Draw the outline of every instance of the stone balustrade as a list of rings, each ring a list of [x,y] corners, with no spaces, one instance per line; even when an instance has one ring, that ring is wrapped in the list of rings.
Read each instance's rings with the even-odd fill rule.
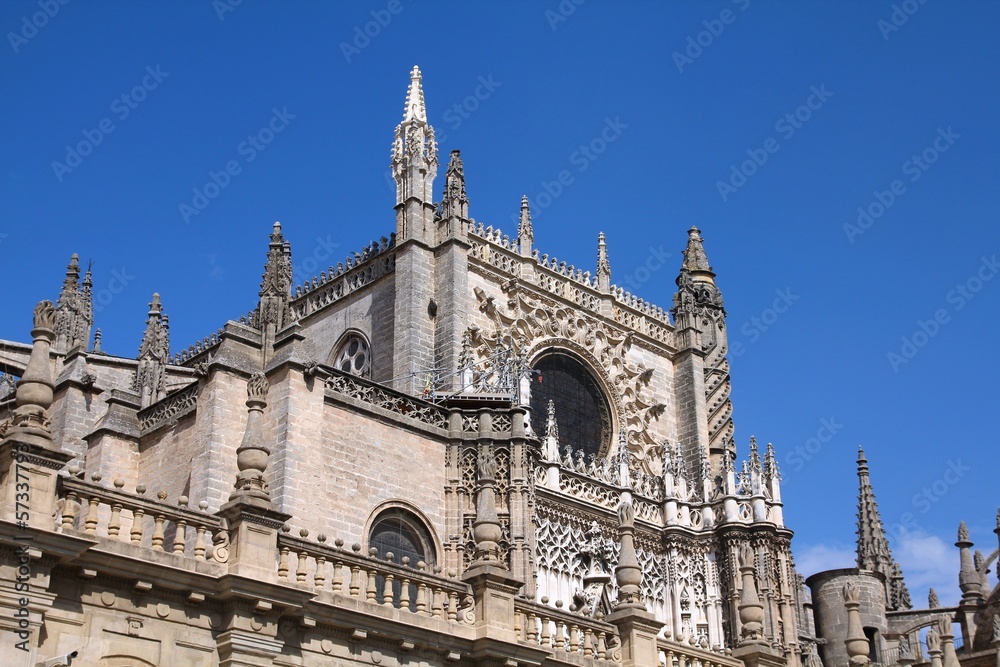
[[[561,609],[521,599],[515,599],[514,631],[522,643],[554,651],[558,655],[562,652],[612,664],[621,662],[621,648],[616,626]]]
[[[397,559],[390,553],[381,561],[374,549],[364,556],[360,543],[347,548],[339,538],[330,546],[325,535],[317,535],[317,542],[307,541],[308,531],[302,529],[298,539],[284,532],[278,538],[277,576],[280,582],[295,584],[319,591],[326,591],[335,596],[343,596],[427,617],[467,624],[474,622],[471,613],[473,604],[471,587],[453,576],[442,576],[440,567],[431,567],[423,562],[411,563],[408,558]]]
[[[668,640],[660,638],[657,640],[659,660],[659,664],[664,667],[743,667],[743,662],[732,657]]]
[[[222,529],[219,517],[205,513],[208,504],[202,500],[197,511],[187,508],[188,499],[181,495],[176,506],[165,503],[166,493],[158,492],[156,500],[144,498],[145,488],[140,485],[134,494],[123,491],[123,480],[115,480],[112,488],[102,485],[100,474],[93,474],[91,482],[72,476],[59,477],[58,494],[61,504],[56,525],[62,532],[79,531],[87,535],[108,538],[204,561],[212,555],[212,537]],[[225,556],[221,552],[216,555],[216,560],[223,561]]]

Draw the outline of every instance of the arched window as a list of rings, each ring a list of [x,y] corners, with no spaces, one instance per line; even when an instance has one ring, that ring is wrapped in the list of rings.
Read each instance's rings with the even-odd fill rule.
[[[553,352],[539,359],[533,366],[541,380],[532,383],[531,400],[532,426],[536,434],[544,435],[546,431],[547,408],[550,400],[554,402],[556,419],[561,447],[569,446],[588,455],[599,456],[609,451],[612,432],[611,415],[608,401],[593,374],[577,359],[565,353]]]
[[[390,553],[394,564],[418,570],[423,563],[425,571],[430,571],[436,560],[436,553],[433,541],[425,524],[416,514],[400,507],[391,507],[380,512],[372,523],[369,532],[369,548],[376,550],[378,559],[387,560]],[[378,600],[382,600],[385,587],[385,578],[379,574],[376,578],[376,594]],[[397,578],[393,583],[393,596],[395,605],[400,606],[401,581]],[[417,598],[417,586],[411,583],[409,593],[410,609],[415,611]]]
[[[331,356],[331,365],[340,370],[361,377],[370,377],[371,362],[370,358],[371,354],[369,344],[366,338],[359,333],[351,332],[346,335]]]

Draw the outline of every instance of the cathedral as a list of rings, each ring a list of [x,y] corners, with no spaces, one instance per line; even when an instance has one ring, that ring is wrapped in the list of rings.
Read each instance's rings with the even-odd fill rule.
[[[955,545],[960,604],[915,609],[879,518],[866,457],[860,452],[857,567],[800,575],[792,558],[792,529],[784,524],[780,474],[773,446],[734,442],[725,305],[699,228],[687,229],[672,305],[665,310],[614,285],[607,239],[598,236],[594,270],[572,267],[534,246],[531,202],[521,199],[518,228],[507,233],[472,219],[460,152],[453,149],[444,165],[427,114],[419,69],[414,68],[392,144],[395,227],[302,285],[293,285],[292,250],[278,222],[270,229],[257,307],[186,350],[171,352],[167,306],[154,293],[136,358],[105,354],[94,322],[92,276],[73,255],[57,298],[20,315],[31,342],[0,341],[0,622],[0,665],[113,667],[410,666],[836,667],[865,666],[998,667],[1000,589],[986,577],[999,554],[974,552],[963,525]]]

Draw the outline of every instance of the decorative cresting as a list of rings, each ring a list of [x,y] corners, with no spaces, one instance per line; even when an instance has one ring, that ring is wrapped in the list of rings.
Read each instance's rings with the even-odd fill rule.
[[[293,274],[290,243],[284,239],[280,222],[276,221],[273,226],[259,294],[260,300],[257,313],[258,325],[267,339],[265,348],[269,348],[273,343],[273,334],[291,322],[292,316],[289,306]]]
[[[469,200],[466,194],[466,189],[464,173],[464,169],[459,150],[452,150],[446,170],[444,197],[439,205],[438,217],[442,219],[455,217],[467,220],[469,215]]]
[[[264,476],[270,452],[265,443],[263,419],[263,409],[267,406],[266,397],[269,385],[264,373],[257,372],[253,375],[248,383],[247,390],[248,397],[246,403],[248,410],[247,424],[241,445],[237,450],[237,464],[239,471],[230,501],[240,500],[253,502],[253,498],[259,501],[269,502],[270,498]]]
[[[53,385],[49,357],[51,346],[55,337],[56,310],[53,302],[45,300],[38,303],[34,310],[32,335],[33,343],[25,371],[17,385],[16,394],[16,402],[11,429],[7,432],[7,436],[25,435],[34,436],[51,443],[50,423],[46,412],[53,402]]]
[[[842,590],[844,601],[844,605],[848,615],[848,626],[845,641],[846,651],[849,658],[849,664],[853,667],[862,667],[870,664],[870,649],[869,642],[863,631],[859,609],[860,605],[860,588],[855,584],[850,582],[845,584]]]
[[[506,567],[499,557],[499,543],[503,536],[502,528],[496,507],[495,488],[495,481],[497,470],[497,461],[491,448],[484,446],[479,453],[477,465],[479,486],[476,509],[476,519],[473,525],[473,537],[475,541],[475,560],[472,565],[473,568],[478,564],[489,564],[500,567]]]
[[[635,511],[630,498],[620,504],[618,510],[620,545],[618,562],[615,572],[615,576],[618,589],[618,597],[617,608],[624,608],[645,609],[641,593],[641,587],[643,575],[637,556],[634,541],[634,533]]]
[[[73,254],[68,265],[65,278],[56,307],[56,316],[55,329],[56,337],[53,347],[56,351],[65,352],[77,346],[86,347],[90,337],[90,332],[93,321],[92,280],[91,272],[88,268],[80,284],[80,271],[78,255]]]
[[[870,479],[868,465],[863,449],[859,447],[858,461],[859,493],[857,523],[857,565],[859,569],[880,572],[886,577],[887,610],[906,610],[912,607],[908,590],[905,585],[900,567],[892,556],[885,531],[879,513]]]
[[[610,325],[574,308],[528,291],[514,278],[502,286],[508,298],[505,304],[498,304],[479,287],[474,290],[481,311],[493,322],[493,331],[485,331],[477,327],[469,328],[470,359],[477,369],[496,357],[501,349],[512,349],[516,355],[530,356],[551,348],[568,350],[587,361],[600,378],[618,419],[617,427],[626,430],[629,447],[646,466],[649,474],[661,474],[658,464],[650,454],[658,445],[651,432],[651,422],[659,418],[667,408],[664,404],[647,402],[643,393],[652,378],[653,370],[629,362],[629,352],[633,343],[633,334]]]
[[[166,376],[166,368],[169,358],[169,329],[168,318],[163,312],[159,294],[154,292],[149,308],[146,327],[137,357],[139,362],[132,383],[132,390],[140,396],[140,404],[142,408],[162,399],[166,394],[165,382]]]
[[[713,454],[720,455],[725,452],[735,457],[735,445],[733,441],[734,425],[732,419],[731,384],[726,327],[726,314],[721,293],[715,283],[715,275],[708,262],[700,232],[696,226],[689,229],[689,236],[680,273],[676,281],[678,288],[671,311],[678,334],[683,337],[685,330],[698,330],[701,351],[704,355],[704,371],[706,402],[708,412],[709,445]],[[685,346],[684,341],[680,341],[679,348]]]
[[[755,572],[754,553],[752,547],[744,543],[740,548],[738,554],[739,569],[742,581],[742,588],[740,602],[738,609],[741,628],[741,636],[740,645],[766,644],[763,632],[764,608],[760,600],[755,579]]]

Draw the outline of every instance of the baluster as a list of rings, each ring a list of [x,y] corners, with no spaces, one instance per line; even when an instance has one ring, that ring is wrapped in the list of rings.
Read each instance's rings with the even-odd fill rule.
[[[62,525],[63,529],[73,528],[75,517],[75,505],[77,498],[76,492],[70,491],[67,495],[64,504],[62,515]]]
[[[194,558],[201,561],[205,561],[206,545],[205,537],[207,531],[206,527],[198,524],[197,529],[196,541],[194,547]]]
[[[287,546],[281,547],[278,566],[278,574],[279,578],[286,580],[288,579],[289,566],[288,565],[288,558],[290,550]]]
[[[565,634],[566,630],[566,626],[565,622],[561,620],[557,620],[556,624],[556,628],[555,649],[564,649],[566,645]]]
[[[85,520],[85,533],[92,535],[96,534],[96,529],[98,521],[98,507],[100,503],[100,498],[96,497],[90,497],[88,511]]]
[[[550,620],[546,614],[541,617],[541,626],[540,645],[544,647],[550,647],[552,638],[549,624]]]
[[[458,593],[452,590],[448,595],[448,601],[447,616],[449,620],[454,621],[458,619]]]
[[[597,649],[597,655],[598,659],[605,659],[607,655],[606,634],[605,632],[599,632],[598,636]]]
[[[176,528],[173,545],[173,553],[178,554],[183,554],[186,546],[186,533],[187,521],[183,519],[179,519],[176,524]]]
[[[410,611],[410,596],[409,589],[411,580],[408,574],[404,573],[401,580],[400,605],[400,609]],[[402,562],[405,567],[409,564],[409,557],[403,557]]]
[[[417,588],[416,603],[416,614],[423,616],[429,616],[427,609],[427,603],[426,599],[427,593],[427,587],[425,582],[420,581]]]
[[[537,617],[533,612],[529,612],[527,620],[526,633],[526,638],[529,643],[536,643],[537,637],[538,636],[536,623]]]
[[[325,585],[325,575],[324,571],[326,563],[326,557],[321,555],[316,557],[316,573],[314,577],[314,583],[316,588],[323,589]]]
[[[164,531],[165,516],[159,511],[154,518],[154,532],[153,532],[151,545],[153,550],[163,551]]]
[[[342,548],[344,543],[342,539],[336,538],[334,543],[338,553],[334,560],[332,586],[332,592],[335,594],[341,594],[343,587],[343,561],[340,559],[339,552]]]
[[[304,551],[298,552],[298,561],[296,573],[296,583],[305,583],[307,574],[306,567],[306,562],[308,554]]]
[[[443,619],[445,616],[443,605],[443,598],[445,594],[439,586],[435,586],[432,591],[432,617]]]
[[[382,604],[385,606],[394,606],[394,595],[393,588],[394,576],[391,572],[387,571],[384,577],[384,586],[382,598]]]
[[[140,545],[143,535],[143,526],[144,510],[140,509],[135,509],[133,512],[133,524],[130,532],[131,544]]]
[[[574,623],[570,625],[569,632],[569,651],[572,653],[578,653],[580,648],[579,639],[579,626]]]
[[[594,637],[593,630],[587,627],[584,632],[583,653],[584,657],[593,657],[594,653]]]
[[[120,516],[123,506],[119,503],[112,504],[112,511],[108,527],[108,535],[113,538],[117,538],[119,534],[121,525]]]
[[[374,565],[367,570],[366,600],[372,603],[377,603],[376,590],[376,571]]]
[[[360,567],[356,564],[351,565],[351,577],[349,587],[349,593],[352,598],[359,598],[361,576]]]

